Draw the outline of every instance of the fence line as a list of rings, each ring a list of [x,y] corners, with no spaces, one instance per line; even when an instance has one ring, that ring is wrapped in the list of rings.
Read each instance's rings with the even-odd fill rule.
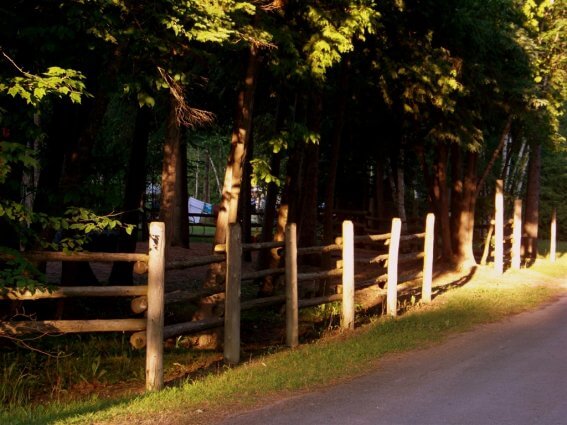
[[[225,326],[224,354],[226,362],[237,364],[240,360],[240,318],[242,310],[286,303],[286,344],[291,347],[298,345],[298,309],[338,301],[342,301],[341,328],[354,329],[355,317],[354,304],[355,292],[372,289],[375,299],[368,304],[375,305],[385,301],[388,315],[396,317],[399,291],[415,290],[421,282],[422,302],[431,302],[433,263],[434,228],[435,218],[433,214],[427,214],[425,232],[401,236],[401,220],[393,218],[390,233],[373,235],[355,235],[352,221],[343,221],[341,236],[332,245],[297,248],[296,224],[287,224],[285,242],[242,243],[240,225],[229,225],[227,244],[215,246],[214,255],[164,264],[165,231],[163,223],[150,223],[149,254],[91,253],[70,254],[33,252],[24,255],[34,261],[135,261],[137,272],[148,272],[148,286],[76,287],[63,287],[51,292],[27,292],[10,291],[0,295],[0,300],[29,300],[79,297],[132,296],[131,309],[137,313],[147,311],[147,319],[91,320],[75,321],[71,320],[0,322],[0,333],[15,334],[34,332],[52,333],[132,331],[130,342],[136,348],[146,347],[146,390],[151,391],[163,389],[163,340],[182,334],[197,332],[221,326]],[[165,295],[165,271],[199,266],[226,261],[225,317],[164,326],[164,307],[167,303],[191,300],[221,292],[221,288],[209,289],[196,292],[175,291]],[[504,253],[511,253],[512,268],[519,268],[521,236],[521,200],[514,201],[514,219],[504,222],[502,182],[498,180],[495,198],[494,229],[497,241],[495,245],[495,268],[498,273],[503,273]],[[285,274],[286,294],[241,302],[241,281],[279,274]],[[284,249],[285,267],[242,273],[242,252],[273,248]],[[299,300],[298,285],[302,281],[341,277],[341,293]],[[331,253],[341,251],[341,258],[334,269],[305,273],[298,273],[297,260],[300,255]],[[354,259],[354,244],[374,244],[379,242],[388,247],[388,252],[363,261]],[[355,282],[355,264],[384,264],[388,273],[377,276],[372,271],[370,280]],[[398,265],[423,259],[423,274],[398,274]],[[423,251],[400,254],[400,243],[423,240]],[[555,240],[556,214],[552,213],[550,259],[555,260]],[[513,235],[504,236],[505,224],[511,224]],[[511,240],[512,248],[505,251],[504,243]],[[385,282],[385,288],[369,288]]]

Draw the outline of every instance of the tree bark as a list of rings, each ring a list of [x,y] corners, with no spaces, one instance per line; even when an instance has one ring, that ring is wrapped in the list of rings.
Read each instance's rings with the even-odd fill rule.
[[[123,223],[135,225],[136,227],[132,235],[121,234],[118,241],[117,248],[117,252],[135,252],[137,239],[137,226],[141,220],[146,183],[146,165],[147,151],[150,129],[150,109],[147,107],[140,107],[137,112],[133,137],[130,149],[130,154],[125,184],[123,209],[125,213],[122,218]],[[114,284],[120,283],[129,285],[133,284],[133,262],[114,262],[109,279],[109,283]]]
[[[540,187],[541,157],[541,144],[532,147],[530,151],[530,157],[528,167],[528,179],[526,193],[526,202],[524,223],[523,227],[524,231],[523,240],[523,255],[532,261],[536,259],[538,246],[539,207]]]
[[[274,221],[276,217],[276,207],[279,188],[277,184],[271,181],[268,185],[265,203],[261,238],[262,242],[267,242],[272,240],[274,228]],[[281,155],[280,152],[273,154],[270,163],[270,167],[272,175],[279,177],[281,161]],[[258,254],[258,269],[260,270],[268,268],[270,255],[269,250],[261,250]]]
[[[103,72],[99,82],[99,87],[91,103],[86,123],[75,143],[70,146],[65,156],[64,169],[60,185],[64,193],[71,199],[75,200],[81,197],[82,191],[82,183],[85,176],[88,175],[91,165],[92,153],[98,132],[100,128],[110,100],[110,90],[104,85],[110,82],[115,82],[123,57],[125,45],[118,45],[113,52],[111,57]]]
[[[238,96],[235,122],[231,139],[231,149],[227,163],[222,195],[213,242],[213,251],[216,244],[225,244],[229,223],[236,223],[238,215],[238,204],[242,182],[243,168],[252,122],[255,91],[260,60],[258,48],[251,44],[248,54],[248,62],[243,84]],[[222,295],[203,298],[198,309],[194,316],[195,321],[214,316],[213,306],[218,300],[222,299]],[[207,271],[207,276],[204,283],[205,288],[217,286],[222,274],[222,266],[218,264],[212,264]],[[207,334],[200,337],[197,344],[201,348],[218,346],[220,339],[218,334]]]
[[[398,209],[398,215],[401,220],[402,224],[402,232],[407,232],[407,217],[405,203],[405,189],[404,170],[405,160],[403,148],[400,147],[398,155],[397,167],[396,174],[396,194],[397,200],[396,204]]]
[[[441,249],[443,258],[452,262],[453,251],[451,241],[451,234],[449,208],[449,203],[447,187],[447,175],[448,153],[448,149],[447,145],[443,143],[439,143],[436,148],[436,154],[435,163],[433,169],[433,190],[432,188],[433,199],[439,217],[438,221],[441,234],[442,245]]]
[[[323,225],[324,244],[330,244],[333,240],[334,236],[333,231],[333,212],[335,201],[335,190],[338,166],[340,155],[340,149],[345,120],[348,91],[349,69],[350,65],[348,60],[344,60],[341,67],[336,105],[336,110],[330,147],[330,152],[329,167],[326,184],[325,193],[324,226]]]
[[[296,218],[298,225],[299,240],[297,244],[301,247],[306,246],[313,246],[317,244],[318,204],[318,187],[319,165],[319,143],[314,143],[308,142],[304,148],[303,172],[302,173],[303,177],[301,181],[302,187],[299,208]],[[308,121],[308,126],[311,132],[320,134],[322,114],[322,99],[320,93],[315,93],[311,101],[313,102],[309,112]],[[307,255],[307,261],[314,260]]]
[[[246,156],[246,151],[252,120],[255,90],[259,61],[258,49],[254,46],[250,46],[247,68],[243,86],[239,92],[235,122],[231,140],[231,149],[227,163],[218,217],[213,245],[225,244],[228,224],[237,222],[238,203],[244,163]],[[206,284],[215,284],[211,281],[212,275],[218,274],[218,268],[212,267],[210,271]]]
[[[296,221],[291,218],[291,211],[297,208],[290,207],[291,202],[295,202],[292,198],[292,193],[296,196],[298,196],[300,189],[297,184],[298,177],[301,170],[302,158],[303,157],[302,150],[303,146],[295,145],[287,163],[286,175],[282,192],[280,205],[277,212],[277,218],[273,241],[284,241],[286,224]],[[276,285],[275,285],[273,276],[267,276],[263,281],[259,290],[259,296],[263,297],[273,295]],[[282,257],[277,249],[271,249],[270,252],[268,268],[270,269],[279,267]]]
[[[384,220],[385,218],[385,208],[384,204],[385,200],[384,195],[384,164],[382,158],[377,158],[376,161],[375,191],[375,215],[377,219]]]
[[[252,224],[251,217],[252,213],[251,202],[251,188],[252,166],[248,159],[244,164],[244,170],[242,178],[242,192],[239,201],[239,221],[242,223],[241,230],[242,239],[243,243],[252,243]],[[251,133],[248,143],[247,154],[249,157],[253,157],[254,140]],[[251,251],[245,251],[243,254],[243,259],[248,262],[252,262],[252,255]]]
[[[174,236],[178,231],[177,226],[174,220],[175,216],[174,211],[177,202],[176,184],[178,173],[178,169],[180,162],[180,143],[181,133],[176,111],[177,107],[177,102],[173,95],[170,95],[169,113],[167,123],[163,152],[163,157],[161,183],[161,192],[159,220],[165,222],[166,244],[166,257],[167,259],[168,248],[174,240]]]
[[[474,152],[466,152],[465,157],[465,168],[462,183],[461,191],[456,209],[451,211],[452,216],[456,216],[455,227],[453,231],[454,239],[453,249],[455,262],[459,268],[473,267],[476,263],[473,251],[473,241],[476,199],[476,177],[477,161],[478,155]]]
[[[210,154],[208,150],[205,151],[204,172],[204,186],[203,190],[204,192],[203,197],[203,201],[206,203],[210,203],[210,165],[211,161]]]
[[[186,132],[180,127],[179,138],[179,159],[176,165],[175,194],[175,198],[173,222],[175,227],[171,242],[171,246],[177,246],[189,248],[188,192],[187,173],[187,144],[185,138]]]

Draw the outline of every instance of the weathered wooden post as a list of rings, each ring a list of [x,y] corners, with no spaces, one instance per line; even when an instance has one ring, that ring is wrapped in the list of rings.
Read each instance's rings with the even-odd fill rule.
[[[236,364],[240,362],[240,319],[241,311],[240,307],[242,263],[241,229],[239,223],[233,223],[229,225],[226,249],[226,278],[225,301],[224,348],[224,358],[227,363]]]
[[[522,199],[516,199],[514,203],[513,231],[512,245],[511,260],[511,268],[519,271],[521,264],[521,247],[522,225]]]
[[[556,259],[556,208],[553,208],[551,218],[550,239],[550,261],[555,263]]]
[[[503,250],[504,242],[503,238],[504,222],[504,211],[503,188],[503,180],[496,180],[495,207],[495,239],[494,262],[494,268],[497,274],[502,274],[504,270],[503,263]]]
[[[297,246],[296,223],[291,223],[286,226],[285,233],[285,271],[286,293],[286,344],[292,348],[298,346],[298,282],[297,275],[298,271],[297,266]]]
[[[148,292],[147,321],[146,336],[147,340],[146,357],[146,390],[151,391],[161,390],[163,386],[163,338],[164,316],[164,296],[165,274],[165,226],[163,222],[150,222],[149,243],[148,276]]]
[[[392,221],[391,234],[389,242],[388,267],[387,278],[387,314],[393,317],[397,317],[397,295],[398,261],[398,257],[401,229],[401,220],[395,217]]]
[[[342,225],[342,303],[341,326],[342,329],[354,329],[354,317],[355,313],[354,308],[354,228],[352,221],[344,221]]]
[[[424,243],[423,277],[422,290],[422,302],[427,303],[431,303],[432,291],[432,279],[433,269],[434,247],[434,234],[435,216],[433,213],[429,213],[426,218],[425,236]]]

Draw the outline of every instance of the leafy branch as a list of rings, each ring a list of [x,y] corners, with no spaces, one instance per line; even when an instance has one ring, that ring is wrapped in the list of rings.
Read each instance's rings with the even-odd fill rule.
[[[81,103],[82,97],[93,97],[86,90],[86,86],[84,82],[86,77],[79,71],[57,67],[50,67],[40,75],[35,75],[24,70],[9,56],[0,48],[0,53],[4,59],[10,63],[21,75],[10,78],[4,81],[0,81],[0,93],[5,93],[13,97],[19,97],[26,101],[26,103],[35,107],[39,104],[44,97],[51,94],[60,98],[64,97],[68,97],[72,103]]]

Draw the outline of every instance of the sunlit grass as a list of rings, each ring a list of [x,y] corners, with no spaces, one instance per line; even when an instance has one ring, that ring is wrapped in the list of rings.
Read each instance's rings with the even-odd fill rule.
[[[479,324],[497,321],[507,316],[533,308],[552,299],[565,290],[560,287],[558,277],[567,278],[567,256],[562,254],[554,265],[543,259],[528,271],[508,272],[503,276],[496,276],[488,269],[480,270],[466,286],[438,295],[431,306],[417,306],[396,320],[381,318],[353,332],[339,333],[326,339],[291,350],[284,350],[260,359],[256,359],[233,368],[226,367],[219,372],[158,393],[111,401],[92,400],[88,402],[61,405],[53,404],[42,407],[14,410],[0,414],[0,424],[42,424],[125,423],[153,416],[167,423],[176,423],[175,417],[183,414],[183,423],[207,423],[216,412],[250,406],[268,397],[329,384],[351,376],[361,374],[377,364],[384,355],[426,346],[444,339],[447,335],[465,331]],[[545,275],[553,278],[545,282]]]

